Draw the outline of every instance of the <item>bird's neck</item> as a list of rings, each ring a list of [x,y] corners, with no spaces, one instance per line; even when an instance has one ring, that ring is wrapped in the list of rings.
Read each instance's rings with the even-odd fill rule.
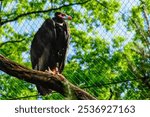
[[[58,24],[61,26],[64,26],[62,25],[66,22],[62,19],[54,17],[53,20]]]
[[[58,25],[63,26],[64,24],[65,23],[60,23],[56,22]]]

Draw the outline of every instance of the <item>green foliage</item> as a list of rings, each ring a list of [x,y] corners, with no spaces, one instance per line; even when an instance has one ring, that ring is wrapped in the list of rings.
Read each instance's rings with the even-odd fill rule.
[[[90,0],[86,3],[81,5],[63,7],[59,10],[71,15],[74,19],[69,24],[71,32],[71,36],[70,49],[72,49],[68,56],[68,60],[63,73],[69,81],[87,91],[98,99],[150,99],[150,59],[149,61],[150,53],[149,39],[150,33],[148,27],[150,28],[144,13],[144,8],[147,15],[150,13],[150,0],[144,0],[132,7],[132,2],[129,2],[131,10],[126,13],[124,11],[120,12],[121,7],[124,2],[116,0]],[[46,10],[52,8],[57,8],[66,4],[82,2],[81,0],[68,0],[67,2],[64,0],[55,0],[53,4],[48,0],[27,0],[15,1],[9,0],[5,0],[2,2],[1,21],[3,22],[14,19],[15,21],[6,23],[0,27],[0,53],[14,61],[31,68],[30,58],[29,53],[31,41],[35,33],[43,22],[45,18],[51,17],[56,10],[52,10],[51,12],[38,13],[29,15],[22,15],[22,17],[15,19],[16,17],[26,13],[37,11]],[[41,97],[37,96],[37,92],[34,85],[17,79],[1,72],[0,73],[0,99],[16,99],[20,97],[19,99],[42,99],[46,100],[51,99],[65,99],[62,95],[55,93],[55,92],[47,96]],[[122,31],[120,25],[116,28],[117,22],[122,22],[123,29]],[[115,15],[126,15],[126,19],[120,18],[120,19]],[[133,33],[132,37],[128,36],[128,32]],[[118,35],[121,30],[122,34]]]

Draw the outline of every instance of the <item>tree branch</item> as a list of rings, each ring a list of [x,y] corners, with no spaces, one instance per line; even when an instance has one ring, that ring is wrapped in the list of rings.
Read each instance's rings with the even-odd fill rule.
[[[12,19],[10,19],[0,22],[0,26],[1,26],[9,22],[12,22],[19,19],[19,18],[24,17],[28,15],[36,14],[49,12],[52,11],[62,9],[62,8],[76,5],[80,5],[85,4],[91,0],[87,0],[83,2],[73,3],[63,5],[57,8],[53,8],[45,10],[34,11],[21,14],[17,16]]]
[[[146,46],[150,52],[149,44],[150,44],[147,38],[143,32],[144,32],[140,27],[136,21],[132,20],[133,24],[134,24],[141,35],[145,41]]]
[[[147,24],[148,28],[148,33],[150,36],[150,25],[148,16],[147,11],[147,9],[144,1],[140,0],[143,5],[142,6],[143,14]]]
[[[0,1],[0,13],[2,10],[2,1]],[[0,25],[1,23],[2,17],[0,15]]]
[[[98,83],[88,86],[83,86],[80,88],[88,88],[99,87],[103,87],[113,85],[124,83],[128,83],[130,81],[136,81],[137,79],[138,78],[134,78],[132,79],[127,79],[118,81],[114,81],[106,83]]]
[[[143,8],[143,13],[148,27],[148,32],[150,35],[150,25],[148,17],[148,15],[145,8]]]
[[[74,99],[89,100],[93,100],[97,99],[95,98],[86,92],[72,84],[63,76],[61,75],[55,75],[48,73],[40,71],[32,70],[18,64],[8,59],[1,55],[0,56],[0,70],[1,70],[6,73],[17,78],[34,84],[41,85],[45,88],[48,88],[53,90],[61,94],[65,97],[71,99],[69,98]]]
[[[135,77],[135,78],[139,79],[137,78],[142,78],[144,76],[139,72],[139,68],[138,70],[137,68],[128,58],[127,54],[123,54],[123,55],[125,58],[131,71],[131,72]]]
[[[20,40],[8,41],[1,43],[0,44],[0,48],[6,44],[11,43],[16,43],[24,41],[24,39]]]
[[[5,97],[5,99],[3,98],[1,99],[8,100],[14,100],[27,99],[35,97],[39,97],[39,94],[35,94],[26,96],[18,97],[12,97],[5,95],[1,93],[0,95],[4,97]]]

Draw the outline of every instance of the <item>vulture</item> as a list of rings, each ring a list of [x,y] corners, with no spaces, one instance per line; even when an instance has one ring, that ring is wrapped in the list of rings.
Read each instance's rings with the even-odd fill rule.
[[[71,20],[72,18],[72,17],[66,14],[60,12],[56,12],[53,18],[49,18],[45,20],[41,27],[39,29],[34,36],[33,40],[31,44],[30,56],[31,56],[32,69],[41,71],[45,71],[49,70],[50,71],[54,74],[61,74],[64,68],[66,55],[68,47],[69,39],[70,36],[67,23],[66,24],[66,20]],[[44,87],[40,85],[36,85],[37,89],[40,95],[45,95],[49,94],[52,90]]]

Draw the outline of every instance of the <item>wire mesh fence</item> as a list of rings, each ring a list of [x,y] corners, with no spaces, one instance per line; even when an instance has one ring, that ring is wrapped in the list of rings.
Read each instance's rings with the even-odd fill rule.
[[[30,53],[31,42],[36,32],[47,18],[52,18],[57,10],[69,14],[74,18],[68,22],[71,35],[65,68],[62,74],[72,83],[88,92],[98,99],[111,99],[109,100],[118,99],[150,99],[150,37],[150,23],[149,16],[150,10],[149,8],[150,2],[146,0],[99,0],[77,1],[79,0],[69,1],[57,1],[33,0],[13,1],[10,0],[6,1],[1,1],[1,13],[0,54],[4,55],[12,60],[25,66],[31,68]],[[8,75],[1,71],[0,72],[0,99],[66,99],[61,95],[55,91],[51,94],[46,96],[40,96],[37,92],[35,85],[18,79]]]

